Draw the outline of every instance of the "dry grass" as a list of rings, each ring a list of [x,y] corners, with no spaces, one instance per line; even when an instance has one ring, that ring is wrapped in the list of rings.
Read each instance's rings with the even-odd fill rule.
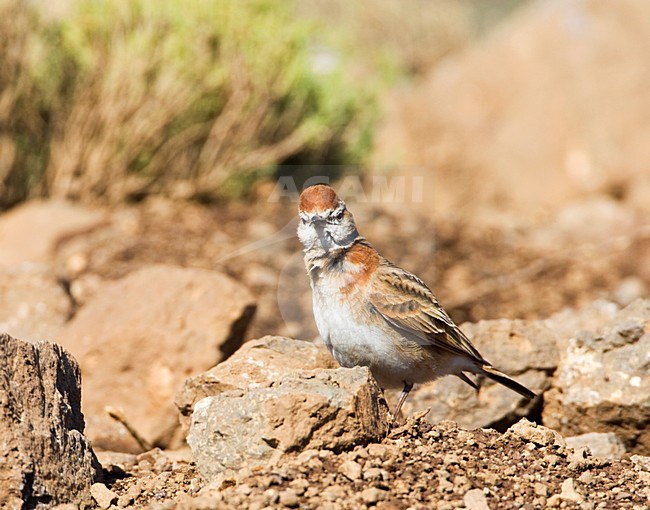
[[[0,206],[11,204],[26,197],[32,184],[38,180],[39,175],[32,175],[30,151],[38,150],[28,142],[43,130],[43,123],[39,113],[36,92],[36,85],[32,79],[32,70],[37,50],[30,36],[30,29],[39,22],[21,3],[14,0],[0,0]]]
[[[0,67],[0,120],[16,116],[17,88],[24,85],[42,91],[38,101],[46,130],[31,139],[39,145],[38,181],[27,186],[32,193],[91,202],[113,203],[153,193],[187,197],[223,198],[241,190],[251,179],[291,156],[304,151],[318,151],[320,147],[343,146],[336,154],[352,154],[368,130],[365,112],[371,110],[373,102],[362,87],[353,87],[342,61],[324,75],[312,67],[310,45],[315,28],[293,16],[285,4],[266,0],[197,0],[188,5],[177,0],[131,0],[123,2],[71,0],[69,8],[44,22],[20,0],[0,0],[7,13],[7,36],[0,50],[0,61],[12,64]],[[25,166],[18,163],[17,129],[3,124],[0,133],[0,182],[6,185],[9,172],[26,179]],[[44,49],[33,64],[33,71],[25,75],[22,46],[32,44]],[[16,23],[15,11],[22,11],[22,23]]]

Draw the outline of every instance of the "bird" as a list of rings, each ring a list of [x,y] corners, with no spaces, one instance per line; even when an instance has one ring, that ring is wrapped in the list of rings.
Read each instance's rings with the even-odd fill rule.
[[[353,216],[332,187],[326,184],[317,184],[304,189],[299,198],[299,219],[297,234],[303,246],[305,267],[310,280],[314,318],[320,335],[335,360],[343,367],[366,366],[382,389],[390,388],[403,389],[392,414],[395,420],[400,415],[402,406],[414,385],[429,382],[446,375],[454,375],[477,390],[479,385],[466,374],[485,376],[532,400],[536,395],[532,391],[497,369],[481,355],[468,338],[452,320],[428,286],[418,277],[387,260],[359,233]]]

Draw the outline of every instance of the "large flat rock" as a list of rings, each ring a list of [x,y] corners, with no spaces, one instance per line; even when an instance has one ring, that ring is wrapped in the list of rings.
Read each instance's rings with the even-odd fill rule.
[[[268,336],[261,339],[247,342],[227,360],[205,372],[187,379],[176,396],[176,403],[181,413],[181,420],[185,432],[189,429],[192,413],[196,402],[208,396],[214,396],[226,391],[238,389],[244,390],[250,387],[260,387],[269,386],[291,371],[324,368],[338,368],[338,364],[332,357],[323,344],[274,336]]]
[[[195,405],[188,441],[200,472],[209,481],[217,480],[219,476],[246,468],[251,469],[279,461],[283,456],[309,449],[345,450],[360,444],[381,440],[387,434],[389,421],[388,408],[379,388],[366,367],[357,367],[352,369],[342,368],[332,370],[290,371],[273,385],[265,387],[254,386],[244,390],[227,391],[198,401]]]

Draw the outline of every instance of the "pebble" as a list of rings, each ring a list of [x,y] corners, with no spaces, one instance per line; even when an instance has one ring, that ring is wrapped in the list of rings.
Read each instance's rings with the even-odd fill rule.
[[[463,501],[467,509],[468,510],[490,510],[488,504],[486,496],[484,492],[480,489],[473,489],[466,492],[463,498]]]
[[[96,483],[91,486],[90,492],[98,507],[103,510],[107,510],[112,504],[117,502],[118,498],[117,494],[110,490],[104,484],[100,483]]]
[[[646,471],[650,472],[650,456],[632,455],[630,458],[631,462],[634,464],[635,468]]]
[[[134,503],[134,499],[131,495],[127,494],[122,494],[124,495],[119,496],[117,500],[117,506],[121,508],[125,508],[130,506]]]
[[[384,492],[377,488],[374,487],[363,490],[361,493],[361,497],[364,502],[368,504],[375,504],[379,501],[384,498]]]
[[[579,477],[578,479],[581,483],[588,484],[592,482],[594,478],[593,473],[590,471],[584,471]]]
[[[292,489],[287,489],[279,493],[279,503],[284,506],[290,508],[294,508],[298,507],[300,503],[300,499],[297,493]]]
[[[389,477],[389,473],[385,469],[377,468],[373,467],[373,468],[364,469],[362,475],[364,480],[371,481],[388,481]]]
[[[295,490],[298,495],[302,495],[306,492],[309,487],[309,481],[303,478],[301,478],[292,480],[289,484],[291,488]]]
[[[538,482],[537,481],[534,485],[534,493],[538,496],[548,497],[548,488],[545,484]]]
[[[348,460],[339,465],[338,472],[342,474],[350,480],[353,481],[361,479],[362,470],[362,466],[356,462],[352,460]]]

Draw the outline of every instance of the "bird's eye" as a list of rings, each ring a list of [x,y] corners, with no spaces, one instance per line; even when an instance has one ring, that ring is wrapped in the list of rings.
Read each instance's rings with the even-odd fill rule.
[[[340,211],[335,214],[331,215],[333,216],[328,217],[327,221],[329,224],[333,224],[340,223],[343,217],[345,211],[346,210],[342,209]]]

